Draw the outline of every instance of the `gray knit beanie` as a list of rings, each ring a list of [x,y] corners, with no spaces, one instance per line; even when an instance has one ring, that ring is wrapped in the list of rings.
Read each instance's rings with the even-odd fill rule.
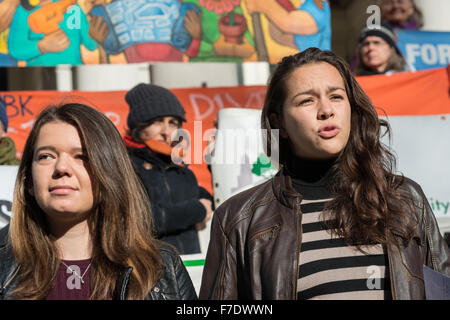
[[[156,118],[166,116],[173,116],[178,118],[182,121],[186,122],[185,111],[178,99],[170,90],[156,85],[140,83],[125,94],[125,99],[130,108],[127,120],[127,125],[130,130],[134,129],[138,124],[148,122]]]

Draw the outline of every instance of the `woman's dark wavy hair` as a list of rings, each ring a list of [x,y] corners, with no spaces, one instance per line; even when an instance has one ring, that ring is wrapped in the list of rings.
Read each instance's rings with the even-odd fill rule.
[[[324,211],[324,220],[332,220],[332,231],[352,244],[359,245],[378,243],[385,244],[398,244],[394,237],[401,237],[406,244],[414,236],[414,232],[417,221],[412,214],[414,208],[411,200],[406,192],[400,188],[405,177],[394,174],[396,163],[395,157],[381,141],[381,128],[385,128],[385,132],[390,138],[390,127],[387,121],[379,118],[377,113],[369,98],[360,87],[352,75],[347,63],[341,58],[329,51],[322,51],[316,48],[310,48],[302,52],[283,58],[271,75],[262,113],[262,128],[268,130],[277,129],[270,120],[270,116],[275,113],[280,120],[282,115],[284,102],[287,97],[287,84],[293,71],[302,66],[313,63],[327,63],[335,67],[342,77],[351,108],[351,128],[349,141],[333,166],[331,176],[329,188],[333,198],[327,205]],[[292,156],[288,141],[280,138],[279,145],[279,157],[281,165],[285,165],[288,157]],[[268,134],[267,149],[272,143]],[[411,210],[405,210],[408,206]]]

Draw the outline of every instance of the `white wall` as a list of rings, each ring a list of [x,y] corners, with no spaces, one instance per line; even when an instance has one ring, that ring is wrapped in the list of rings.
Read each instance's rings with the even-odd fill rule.
[[[151,79],[150,74],[149,63],[141,63],[137,64],[124,64],[102,65],[83,65],[75,67],[76,79],[76,84],[75,88],[82,91],[103,91],[128,90],[141,82],[150,83]],[[59,86],[57,90],[61,90]]]
[[[181,88],[200,87],[204,84],[208,87],[220,87],[235,86],[239,84],[238,66],[234,63],[203,63],[199,62],[195,63],[171,62],[166,63],[156,63],[151,65],[152,83],[169,88]]]
[[[428,31],[450,31],[450,0],[415,0],[415,2],[420,9],[421,9],[424,16],[424,27],[421,29]]]
[[[103,91],[128,90],[140,82],[156,84],[168,88],[183,88],[200,87],[204,84],[208,87],[219,87],[236,86],[240,84],[247,85],[266,85],[270,73],[269,64],[264,62],[253,62],[243,63],[241,69],[236,63],[187,63],[168,62],[164,63],[142,63],[138,64],[86,65],[77,66],[73,69],[69,66],[60,66],[56,67],[57,89],[61,91],[69,91],[73,89],[84,91]],[[75,83],[72,82],[72,72],[75,73]]]

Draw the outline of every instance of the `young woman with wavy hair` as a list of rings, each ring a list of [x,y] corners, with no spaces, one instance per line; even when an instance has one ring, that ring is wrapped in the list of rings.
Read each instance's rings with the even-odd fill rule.
[[[14,193],[11,224],[0,232],[0,299],[195,299],[196,295],[189,277],[177,253],[170,247],[154,239],[152,229],[152,214],[147,196],[134,171],[121,136],[111,121],[99,111],[81,104],[71,103],[60,106],[50,106],[39,115],[27,140],[18,172]]]
[[[269,130],[267,146],[272,146],[270,131],[279,130],[278,152],[281,168],[277,175],[269,181],[232,197],[217,208],[213,218],[210,243],[205,264],[200,295],[202,299],[425,299],[423,264],[445,274],[450,275],[450,251],[442,237],[430,207],[419,185],[407,178],[395,174],[395,158],[381,140],[382,136],[389,133],[389,125],[385,120],[379,119],[374,106],[353,77],[345,61],[331,52],[312,48],[282,59],[271,76],[262,113],[262,128]]]

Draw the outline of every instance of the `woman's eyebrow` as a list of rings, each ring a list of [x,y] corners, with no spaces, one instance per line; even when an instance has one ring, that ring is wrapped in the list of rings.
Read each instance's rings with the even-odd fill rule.
[[[316,91],[313,89],[309,89],[311,90],[308,90],[300,92],[293,96],[291,100],[293,100],[297,97],[301,95],[312,95],[316,96],[318,95]],[[334,87],[328,87],[327,92],[328,93],[338,90],[341,90],[345,92],[345,89],[341,87],[336,87],[332,86]]]
[[[53,146],[49,146],[45,145],[36,149],[35,153],[37,153],[43,150],[49,150],[55,152],[57,151],[55,147]],[[85,149],[79,147],[75,147],[71,149],[72,154],[73,153],[80,152],[85,152]]]
[[[340,90],[345,91],[345,89],[341,87],[330,87],[327,89],[327,93],[334,92],[332,91]]]

